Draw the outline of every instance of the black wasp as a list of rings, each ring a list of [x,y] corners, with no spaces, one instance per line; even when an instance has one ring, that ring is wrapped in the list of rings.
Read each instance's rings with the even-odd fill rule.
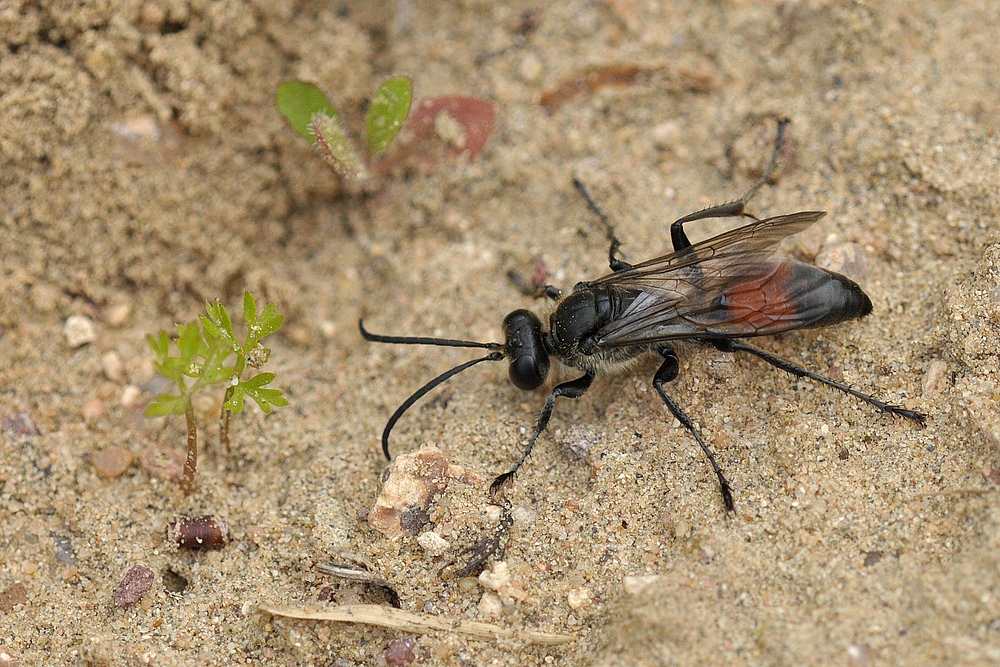
[[[820,211],[806,211],[759,220],[745,211],[745,204],[768,179],[778,156],[787,120],[781,120],[769,166],[756,184],[741,199],[684,216],[669,227],[674,252],[633,266],[615,257],[619,244],[610,225],[580,182],[574,183],[607,228],[610,239],[609,262],[612,273],[597,280],[578,283],[565,298],[553,287],[545,287],[544,294],[559,299],[546,331],[536,314],[522,308],[503,318],[504,344],[433,338],[388,336],[369,333],[359,321],[360,333],[367,341],[402,344],[418,344],[489,349],[489,355],[463,363],[432,380],[407,399],[389,419],[382,435],[383,453],[390,459],[388,435],[402,414],[426,393],[453,376],[483,361],[509,360],[509,379],[523,391],[538,389],[546,380],[551,358],[584,372],[582,376],[554,387],[544,405],[520,461],[492,482],[491,493],[497,493],[521,468],[550,419],[556,398],[580,398],[596,378],[627,366],[642,354],[657,354],[664,360],[652,379],[653,386],[670,411],[697,441],[715,472],[727,511],[734,510],[731,488],[713,454],[686,413],[663,388],[678,376],[679,364],[674,341],[693,341],[709,344],[724,352],[745,352],[797,377],[809,378],[856,397],[878,409],[923,424],[926,415],[878,399],[750,345],[740,340],[805,328],[825,327],[870,314],[872,301],[856,283],[842,275],[795,260],[771,257],[780,241],[807,228],[826,214]],[[697,220],[739,216],[751,218],[751,223],[694,245],[689,241],[682,225]]]

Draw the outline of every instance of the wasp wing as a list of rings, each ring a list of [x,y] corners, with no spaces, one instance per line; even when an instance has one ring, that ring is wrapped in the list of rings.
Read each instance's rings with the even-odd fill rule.
[[[809,302],[802,292],[825,289],[831,274],[809,265],[791,260],[775,261],[770,258],[777,246],[784,238],[804,230],[821,218],[826,212],[807,211],[765,219],[733,230],[681,250],[606,276],[587,285],[619,288],[626,292],[638,293],[622,315],[599,331],[593,340],[598,348],[620,347],[675,339],[708,337],[729,338],[769,334],[812,325],[821,320],[825,313],[804,313],[800,305]]]

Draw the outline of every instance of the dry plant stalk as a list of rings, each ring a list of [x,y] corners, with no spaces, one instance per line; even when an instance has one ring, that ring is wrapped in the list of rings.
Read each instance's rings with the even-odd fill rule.
[[[574,642],[577,636],[523,629],[517,630],[482,622],[452,619],[377,605],[360,604],[317,610],[261,603],[258,607],[260,611],[285,618],[353,623],[372,625],[418,634],[428,634],[439,631],[455,633],[483,640],[494,640],[502,638],[518,638],[532,644],[543,645],[558,645]]]

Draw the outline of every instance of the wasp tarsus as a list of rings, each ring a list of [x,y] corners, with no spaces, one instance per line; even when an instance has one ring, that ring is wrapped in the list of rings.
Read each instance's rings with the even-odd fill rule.
[[[610,222],[578,180],[573,183],[605,227],[609,241],[608,262],[612,273],[594,281],[579,283],[566,296],[547,286],[544,293],[559,299],[546,328],[534,313],[521,309],[510,313],[502,322],[505,342],[501,344],[447,339],[374,335],[360,327],[363,338],[376,342],[485,348],[491,353],[450,369],[424,385],[400,406],[390,418],[382,434],[383,451],[389,459],[388,435],[403,413],[429,391],[456,374],[480,362],[508,359],[510,380],[521,390],[534,390],[545,382],[552,358],[584,373],[578,378],[556,385],[546,399],[521,457],[510,470],[496,477],[489,489],[495,495],[515,477],[549,423],[557,397],[580,398],[597,378],[621,368],[640,355],[656,354],[662,361],[651,382],[666,406],[700,446],[715,473],[726,510],[734,511],[731,487],[713,453],[689,417],[664,388],[679,375],[679,362],[672,345],[681,340],[710,344],[725,352],[749,354],[798,377],[808,378],[858,398],[884,412],[924,424],[925,414],[883,401],[748,344],[741,340],[800,329],[828,326],[869,315],[873,304],[859,285],[844,276],[796,260],[771,257],[780,241],[809,227],[825,215],[823,211],[804,211],[761,220],[746,212],[746,204],[768,180],[777,160],[788,120],[779,123],[774,149],[768,166],[756,184],[739,199],[680,217],[669,226],[673,252],[632,266],[616,256],[621,245]],[[689,222],[720,217],[747,217],[751,223],[692,245],[683,227]]]

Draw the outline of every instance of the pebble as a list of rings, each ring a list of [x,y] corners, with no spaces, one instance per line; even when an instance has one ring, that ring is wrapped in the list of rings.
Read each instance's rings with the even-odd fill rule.
[[[210,515],[198,517],[183,517],[168,526],[167,531],[167,539],[181,547],[196,550],[211,550],[224,548],[229,538],[229,530],[227,525],[222,521]]]
[[[571,460],[583,460],[590,456],[591,449],[600,441],[602,436],[593,429],[584,425],[573,425],[568,428],[562,442],[562,448],[565,455]]]
[[[0,423],[0,432],[12,437],[23,436],[38,436],[39,432],[29,413],[25,412],[17,412],[6,415]]]
[[[128,570],[113,595],[113,601],[116,606],[125,608],[134,605],[151,589],[155,576],[152,570],[146,567],[137,565]]]
[[[132,463],[134,459],[134,455],[130,450],[119,447],[110,447],[94,452],[91,456],[91,461],[94,466],[95,470],[100,477],[107,479],[114,479],[119,477],[125,473]]]
[[[485,591],[480,600],[478,607],[480,613],[483,617],[491,619],[497,619],[501,617],[503,613],[503,606],[500,597],[495,593],[491,591]]]
[[[120,401],[122,406],[128,408],[137,404],[142,399],[142,392],[139,387],[130,384],[123,388]]]
[[[94,424],[105,412],[105,402],[95,395],[87,400],[82,407],[81,412],[84,421],[88,424]]]
[[[416,657],[414,650],[416,645],[413,639],[408,636],[397,636],[390,640],[385,652],[385,660],[388,665],[407,665],[414,661]]]
[[[929,365],[922,382],[922,392],[925,396],[937,393],[941,388],[947,377],[949,369],[947,362],[939,359],[934,359]]]
[[[56,560],[61,564],[69,566],[77,565],[78,559],[72,544],[71,538],[54,532],[50,534],[53,540]]]
[[[104,320],[108,325],[116,328],[124,325],[128,320],[131,315],[131,306],[127,303],[120,303],[111,306],[106,310]]]
[[[80,315],[73,315],[67,318],[63,329],[63,333],[66,340],[70,347],[75,349],[94,342],[96,339],[96,328],[93,322],[89,317]]]
[[[520,505],[513,510],[512,515],[515,523],[530,525],[534,523],[537,517],[538,513],[533,507],[526,505]]]
[[[27,603],[26,587],[21,583],[14,583],[0,593],[0,612],[7,613],[11,612],[15,606],[22,605]]]
[[[579,588],[571,589],[567,594],[567,603],[571,609],[578,610],[589,604],[592,599],[592,593],[590,589],[586,587],[581,587]]]
[[[116,382],[121,382],[125,379],[124,368],[122,361],[117,352],[110,351],[101,356],[101,365],[103,373],[107,379]]]
[[[447,144],[459,150],[463,150],[466,146],[467,138],[465,127],[461,122],[446,112],[440,112],[434,119],[434,130],[437,137]]]
[[[623,579],[623,588],[628,595],[635,596],[640,595],[661,578],[660,575],[639,575],[637,576],[625,576]]]
[[[496,561],[490,570],[483,571],[479,576],[479,580],[482,585],[487,588],[496,591],[509,587],[511,580],[507,563],[503,561]]]
[[[434,531],[428,531],[421,534],[417,537],[417,542],[428,555],[434,557],[440,556],[450,549],[450,543]]]
[[[847,652],[851,664],[858,665],[867,665],[871,663],[872,659],[872,654],[869,648],[863,644],[853,644],[848,647]]]
[[[479,587],[479,581],[477,577],[470,576],[459,579],[458,586],[462,592],[470,592]]]
[[[52,312],[58,307],[62,294],[60,290],[54,286],[47,283],[37,283],[30,289],[30,298],[33,305],[39,310],[43,312]]]
[[[542,72],[542,64],[538,58],[533,53],[528,53],[521,61],[518,68],[518,72],[521,78],[526,82],[533,82],[538,79]]]
[[[451,463],[439,448],[430,446],[397,456],[383,474],[383,479],[376,501],[367,518],[368,524],[389,538],[399,538],[406,534],[416,535],[427,521],[427,510],[431,502],[447,488],[448,484],[455,481],[468,484],[475,484],[481,481],[479,476],[461,466]]]
[[[650,133],[650,138],[654,147],[661,150],[672,150],[683,137],[683,131],[679,123],[675,121],[665,121],[653,127]]]
[[[0,648],[0,667],[20,667],[21,663],[20,658],[6,648]]]

